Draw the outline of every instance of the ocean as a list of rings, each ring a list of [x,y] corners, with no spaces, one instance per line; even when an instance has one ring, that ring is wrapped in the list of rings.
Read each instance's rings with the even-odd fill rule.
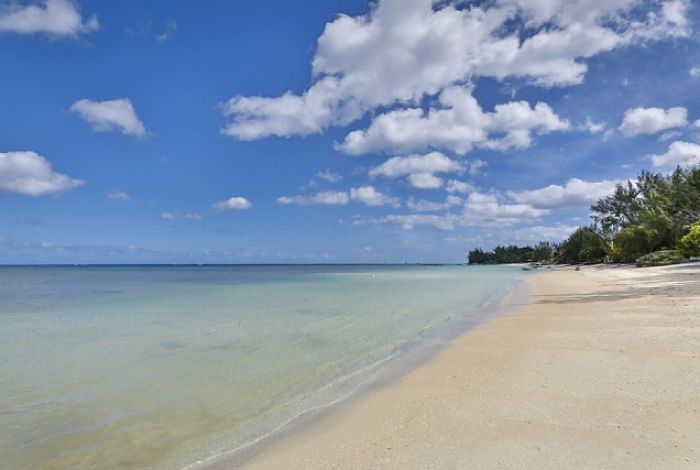
[[[0,267],[0,469],[200,468],[239,451],[294,422],[296,418],[342,400],[387,369],[405,353],[422,348],[437,333],[480,321],[513,287],[523,271],[509,266],[323,265],[227,266],[32,266]]]

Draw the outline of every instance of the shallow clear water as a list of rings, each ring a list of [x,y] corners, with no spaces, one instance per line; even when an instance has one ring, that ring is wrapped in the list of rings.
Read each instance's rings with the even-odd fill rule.
[[[0,267],[0,468],[180,468],[235,449],[266,434],[304,412],[339,398],[407,344],[418,343],[428,330],[466,316],[484,314],[478,309],[522,273],[513,267],[412,266],[93,266],[89,267]]]

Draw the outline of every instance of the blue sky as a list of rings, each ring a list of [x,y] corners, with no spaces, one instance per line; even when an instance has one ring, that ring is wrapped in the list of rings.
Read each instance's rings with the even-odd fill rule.
[[[500,0],[491,3],[417,0],[270,2],[115,2],[52,0],[37,2],[0,2],[0,56],[6,65],[0,83],[0,263],[51,263],[462,262],[468,249],[510,242],[560,241],[574,226],[588,223],[589,204],[644,167],[665,173],[677,165],[700,164],[700,51],[696,27],[700,12],[690,1]]]

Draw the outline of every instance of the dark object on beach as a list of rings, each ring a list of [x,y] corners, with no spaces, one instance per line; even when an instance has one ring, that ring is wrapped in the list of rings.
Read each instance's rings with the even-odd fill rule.
[[[579,265],[580,266],[576,266],[575,271],[579,271],[581,270],[581,266]]]
[[[661,250],[648,254],[637,259],[635,264],[638,267],[663,266],[682,263],[685,259],[682,253],[678,250]]]

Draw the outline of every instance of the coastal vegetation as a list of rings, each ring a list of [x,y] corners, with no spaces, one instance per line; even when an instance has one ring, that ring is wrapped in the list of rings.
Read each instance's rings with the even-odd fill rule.
[[[613,262],[618,263],[635,263],[639,266],[670,264],[680,262],[685,258],[700,256],[700,167],[685,169],[678,166],[672,174],[666,175],[644,171],[639,174],[636,180],[617,185],[613,194],[599,200],[592,206],[592,225],[579,228],[560,244],[553,244],[542,242],[535,247],[500,246],[492,251],[474,250],[469,252],[469,264],[530,262],[587,263]],[[547,249],[536,250],[546,245]]]
[[[550,243],[542,242],[535,247],[529,246],[519,247],[514,245],[504,246],[498,246],[492,251],[484,251],[481,249],[476,249],[469,252],[469,264],[495,264],[514,263],[537,262],[551,261],[554,251],[553,247]]]
[[[635,263],[637,267],[661,266],[665,265],[678,264],[684,260],[683,254],[678,250],[660,250],[637,258]]]

